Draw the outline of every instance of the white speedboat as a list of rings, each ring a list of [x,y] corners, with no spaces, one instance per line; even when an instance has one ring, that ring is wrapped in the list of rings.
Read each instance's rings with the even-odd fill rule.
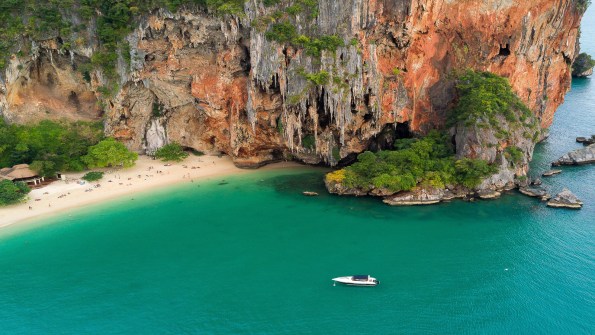
[[[355,286],[375,286],[379,284],[379,281],[375,278],[372,277],[368,275],[356,275],[352,276],[348,276],[333,278],[334,284],[339,283]]]

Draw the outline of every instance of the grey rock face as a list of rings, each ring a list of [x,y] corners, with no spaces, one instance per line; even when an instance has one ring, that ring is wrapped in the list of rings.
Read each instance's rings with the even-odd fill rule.
[[[584,148],[575,150],[570,152],[559,158],[559,159],[552,163],[553,166],[568,165],[581,165],[586,164],[595,163],[595,144],[592,144]]]
[[[585,78],[592,75],[593,73],[593,68],[588,69],[580,73],[573,74],[574,77],[581,78]]]
[[[523,187],[519,188],[520,193],[531,197],[535,197],[540,198],[544,201],[548,200],[552,197],[551,196],[547,191],[546,189],[540,186],[534,186]]]
[[[572,192],[565,188],[564,190],[551,199],[547,202],[547,206],[552,207],[561,208],[565,208],[578,209],[582,208],[583,202],[575,196]]]
[[[421,188],[416,190],[406,192],[402,192],[398,194],[384,198],[383,202],[389,205],[395,206],[414,205],[427,205],[439,203],[443,200],[445,195],[445,191],[440,189],[425,189]]]
[[[501,193],[497,191],[488,189],[484,189],[486,190],[481,190],[478,192],[478,196],[482,199],[495,199],[500,197],[501,195]]]
[[[553,170],[549,170],[543,173],[542,176],[545,177],[549,177],[553,176],[562,172],[562,170],[554,169]]]

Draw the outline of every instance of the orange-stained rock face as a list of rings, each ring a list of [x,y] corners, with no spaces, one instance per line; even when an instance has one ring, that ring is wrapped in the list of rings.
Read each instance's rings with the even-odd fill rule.
[[[44,119],[58,120],[62,119],[79,120],[101,120],[101,110],[98,106],[96,97],[90,84],[85,82],[81,74],[73,70],[70,56],[60,54],[54,49],[55,45],[50,43],[44,53],[36,59],[29,59],[23,60],[13,57],[7,70],[7,76],[4,90],[0,90],[0,115],[4,114],[5,118],[10,122],[25,123],[34,122]],[[2,105],[6,106],[3,113]],[[81,60],[77,57],[72,59]]]
[[[121,79],[119,91],[102,105],[105,115],[106,133],[124,142],[134,150],[150,152],[171,140],[204,152],[224,152],[231,155],[239,166],[257,166],[270,161],[292,157],[311,163],[324,162],[334,164],[368,148],[390,147],[393,140],[407,131],[422,133],[444,125],[447,112],[456,100],[454,81],[457,73],[468,68],[492,72],[507,77],[515,91],[535,113],[544,128],[549,126],[570,85],[570,65],[576,54],[576,43],[581,14],[576,11],[573,0],[319,0],[318,19],[310,21],[301,17],[297,25],[299,34],[338,34],[346,44],[335,52],[324,51],[321,57],[311,57],[298,48],[267,41],[262,30],[249,27],[255,20],[274,13],[279,8],[256,6],[250,1],[242,18],[223,18],[199,12],[182,11],[175,14],[160,11],[149,17],[127,38],[132,50],[132,63],[129,69],[119,68]],[[49,43],[36,60],[17,62],[31,65],[23,70],[14,65],[8,70],[5,90],[0,93],[0,111],[10,121],[25,122],[48,116],[76,119],[96,119],[101,113],[93,93],[101,83],[101,76],[93,75],[92,85],[87,84],[73,66],[65,66],[66,56],[57,54],[60,45]],[[329,73],[329,81],[320,87],[305,77],[323,71]]]
[[[516,0],[454,1],[438,0],[419,5],[412,4],[408,22],[413,32],[407,52],[398,56],[390,53],[379,55],[379,63],[397,64],[402,60],[407,70],[405,80],[410,96],[419,101],[413,109],[412,129],[422,129],[425,123],[440,121],[450,101],[452,85],[447,76],[449,72],[467,68],[492,72],[509,78],[514,90],[540,118],[543,127],[550,127],[556,109],[563,102],[563,98],[570,85],[570,64],[575,54],[580,15],[575,11],[573,1],[560,0],[522,1]]]

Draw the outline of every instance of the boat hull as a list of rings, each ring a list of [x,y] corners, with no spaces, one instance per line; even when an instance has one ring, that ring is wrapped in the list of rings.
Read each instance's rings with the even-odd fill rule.
[[[377,286],[379,283],[377,279],[372,277],[368,277],[367,280],[358,279],[354,279],[354,277],[352,276],[348,276],[344,277],[339,277],[331,279],[336,283],[334,284],[338,283],[350,286],[366,286],[370,287],[373,286]]]

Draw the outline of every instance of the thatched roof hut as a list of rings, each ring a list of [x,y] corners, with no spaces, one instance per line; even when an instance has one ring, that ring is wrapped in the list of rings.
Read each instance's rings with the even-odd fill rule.
[[[28,164],[21,164],[13,166],[12,168],[4,168],[0,170],[0,179],[5,179],[13,181],[19,181],[32,182],[37,184],[39,178],[38,174],[30,169]],[[43,180],[43,178],[40,179]]]

